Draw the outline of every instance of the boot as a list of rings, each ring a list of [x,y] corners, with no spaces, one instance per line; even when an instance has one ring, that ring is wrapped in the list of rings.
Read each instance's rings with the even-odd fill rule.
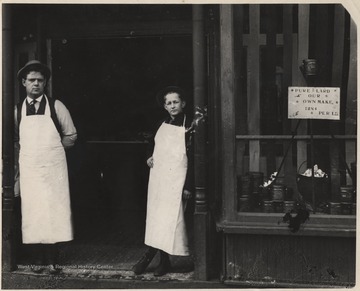
[[[60,269],[57,266],[58,259],[59,253],[58,244],[44,244],[44,248],[45,262],[44,262],[47,267],[44,271],[45,271],[46,274],[53,275],[60,273]]]
[[[133,266],[132,271],[137,275],[144,273],[145,270],[150,263],[154,257],[157,251],[157,249],[150,247],[139,261]]]
[[[160,262],[159,264],[154,271],[154,276],[162,276],[169,272],[170,268],[170,261],[169,256],[166,252],[162,251],[160,251]]]

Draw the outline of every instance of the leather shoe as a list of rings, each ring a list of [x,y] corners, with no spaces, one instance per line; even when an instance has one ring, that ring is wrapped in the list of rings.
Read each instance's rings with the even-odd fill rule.
[[[154,276],[159,277],[157,276],[162,276],[169,272],[171,266],[170,263],[169,255],[167,253],[163,252],[161,252],[161,256],[159,265],[158,265],[154,271]]]
[[[156,249],[152,248],[148,250],[139,261],[139,262],[134,265],[132,269],[133,272],[137,275],[143,274],[145,270],[152,260],[156,253]]]
[[[46,272],[51,275],[54,275],[60,273],[60,269],[58,268],[55,267],[57,266],[50,264],[52,265],[50,265],[47,267]]]
[[[45,268],[41,265],[32,265],[30,268],[32,272],[37,273],[35,274],[39,274],[43,272]]]

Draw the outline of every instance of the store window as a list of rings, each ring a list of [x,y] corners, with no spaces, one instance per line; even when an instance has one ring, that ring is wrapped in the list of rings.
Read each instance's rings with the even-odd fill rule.
[[[350,17],[342,6],[324,5],[306,7],[299,5],[250,5],[246,7],[234,6],[235,16],[234,23],[238,23],[235,15],[243,15],[249,22],[245,22],[242,32],[242,47],[234,41],[235,78],[236,162],[236,211],[240,213],[258,212],[267,213],[281,213],[296,212],[298,208],[303,208],[314,214],[329,215],[356,215],[356,121],[353,117],[356,110],[356,99],[350,93],[354,85],[351,80],[354,71],[347,55],[350,51]],[[315,87],[339,87],[341,92],[339,109],[341,114],[340,120],[298,119],[288,119],[288,88],[292,86]],[[310,83],[300,69],[302,55],[318,60],[319,70],[314,82]],[[298,29],[310,24],[320,25],[324,30],[311,26],[308,32]],[[301,53],[302,45],[306,41],[310,42],[305,54]],[[234,35],[239,36],[240,27],[234,27]],[[335,42],[342,46],[342,50],[335,50]],[[340,13],[341,18],[331,18],[336,13]],[[323,11],[326,16],[318,17]],[[236,9],[243,9],[240,14]]]

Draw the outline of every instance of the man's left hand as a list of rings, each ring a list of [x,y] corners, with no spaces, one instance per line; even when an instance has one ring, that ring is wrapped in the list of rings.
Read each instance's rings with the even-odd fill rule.
[[[187,190],[183,190],[183,193],[182,198],[185,200],[187,200],[191,198],[192,197],[192,193],[191,192]]]

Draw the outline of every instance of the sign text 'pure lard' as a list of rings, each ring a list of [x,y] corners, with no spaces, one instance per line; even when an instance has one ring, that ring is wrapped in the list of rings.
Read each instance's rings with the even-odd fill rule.
[[[340,88],[334,87],[289,87],[288,92],[288,118],[293,119],[319,119],[340,120]]]

